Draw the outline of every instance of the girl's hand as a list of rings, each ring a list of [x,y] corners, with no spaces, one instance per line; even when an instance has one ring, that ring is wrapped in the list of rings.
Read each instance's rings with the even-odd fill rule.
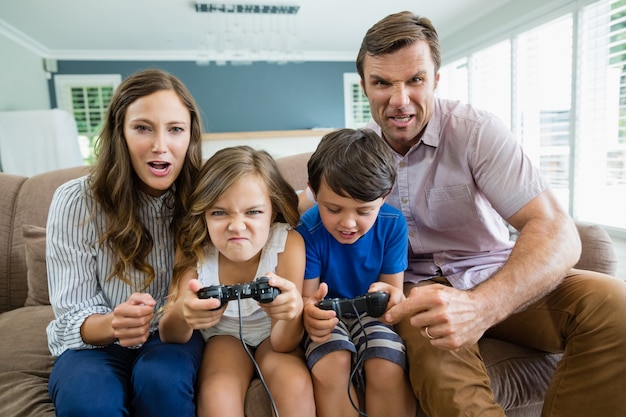
[[[334,310],[323,310],[316,306],[318,302],[324,299],[328,292],[328,287],[326,283],[321,283],[317,291],[313,294],[306,298],[303,311],[303,321],[305,329],[314,342],[324,342],[329,339],[332,331],[339,321]]]
[[[117,305],[113,311],[111,325],[115,339],[117,339],[120,345],[125,347],[136,346],[145,342],[149,338],[151,320],[154,316],[154,309],[156,302],[150,294],[146,293],[132,293],[126,302]]]
[[[216,298],[200,299],[197,294],[199,290],[204,288],[200,281],[196,279],[189,280],[188,288],[184,293],[181,305],[182,314],[185,320],[190,327],[195,330],[209,328],[215,326],[221,319],[226,306],[220,308],[220,300]]]
[[[293,282],[279,276],[273,273],[269,272],[264,275],[270,278],[269,283],[270,286],[278,288],[280,292],[276,298],[271,303],[258,303],[268,316],[274,320],[292,320],[300,316],[303,309],[303,301],[300,293]]]

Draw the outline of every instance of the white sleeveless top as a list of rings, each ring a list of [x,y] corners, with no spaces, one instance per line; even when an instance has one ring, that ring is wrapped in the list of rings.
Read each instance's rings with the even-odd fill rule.
[[[271,329],[271,320],[253,298],[240,299],[241,313],[243,321],[243,335],[245,343],[255,347],[269,336]],[[275,272],[278,260],[278,254],[284,252],[285,244],[290,226],[285,223],[273,223],[270,229],[268,240],[262,250],[256,273],[256,278],[267,272]],[[228,304],[219,323],[213,327],[201,330],[205,340],[216,335],[228,335],[239,338],[239,310],[237,300],[231,300]],[[219,285],[218,263],[219,253],[215,247],[211,245],[205,249],[205,262],[197,267],[198,277],[203,286]]]

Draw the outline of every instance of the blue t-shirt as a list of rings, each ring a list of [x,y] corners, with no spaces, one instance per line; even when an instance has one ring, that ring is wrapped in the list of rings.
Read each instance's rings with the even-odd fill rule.
[[[400,211],[383,203],[376,221],[370,230],[353,244],[341,244],[328,232],[322,223],[317,205],[308,210],[302,217],[296,229],[304,238],[306,246],[306,259],[305,280],[320,277],[321,282],[327,283],[329,288],[328,298],[353,298],[367,293],[370,285],[379,279],[380,274],[392,274],[404,271],[408,265],[408,234],[406,220]]]

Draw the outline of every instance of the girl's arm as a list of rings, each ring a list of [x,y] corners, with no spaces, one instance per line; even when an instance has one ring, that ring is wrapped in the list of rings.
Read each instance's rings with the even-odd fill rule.
[[[284,252],[278,254],[278,264],[276,268],[276,275],[285,280],[284,285],[278,285],[282,293],[269,305],[265,306],[265,310],[272,319],[272,328],[270,336],[270,341],[274,350],[278,352],[289,352],[295,349],[301,341],[303,333],[302,315],[303,307],[302,290],[306,258],[304,241],[300,234],[293,230],[289,230]],[[269,274],[271,278],[270,284],[281,282]]]
[[[190,267],[180,277],[178,283],[172,282],[171,286],[177,286],[176,298],[171,298],[166,306],[159,324],[160,337],[164,342],[175,343],[185,343],[191,338],[193,330],[209,328],[215,325],[220,321],[226,306],[220,309],[220,302],[217,298],[199,299],[197,293],[203,286],[198,277],[195,267]],[[181,255],[177,252],[177,259]],[[169,293],[172,294],[172,288]]]
[[[174,343],[185,343],[191,338],[193,330],[185,318],[185,308],[184,303],[189,287],[189,282],[193,279],[197,279],[197,271],[193,268],[188,268],[180,277],[177,284],[173,280],[171,284],[169,297],[173,297],[173,288],[177,289],[176,298],[170,298],[167,303],[159,323],[159,329],[160,337],[163,342]],[[178,260],[179,252],[176,257]]]

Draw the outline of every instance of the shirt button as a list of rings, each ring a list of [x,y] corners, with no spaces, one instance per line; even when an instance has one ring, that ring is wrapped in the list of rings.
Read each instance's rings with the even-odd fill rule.
[[[399,167],[401,168],[405,168],[406,166],[406,162],[402,161],[399,163]]]
[[[413,238],[415,236],[415,232],[414,231],[410,231],[409,233],[409,237]]]
[[[408,200],[406,197],[403,197],[401,200],[402,204],[407,204]]]

